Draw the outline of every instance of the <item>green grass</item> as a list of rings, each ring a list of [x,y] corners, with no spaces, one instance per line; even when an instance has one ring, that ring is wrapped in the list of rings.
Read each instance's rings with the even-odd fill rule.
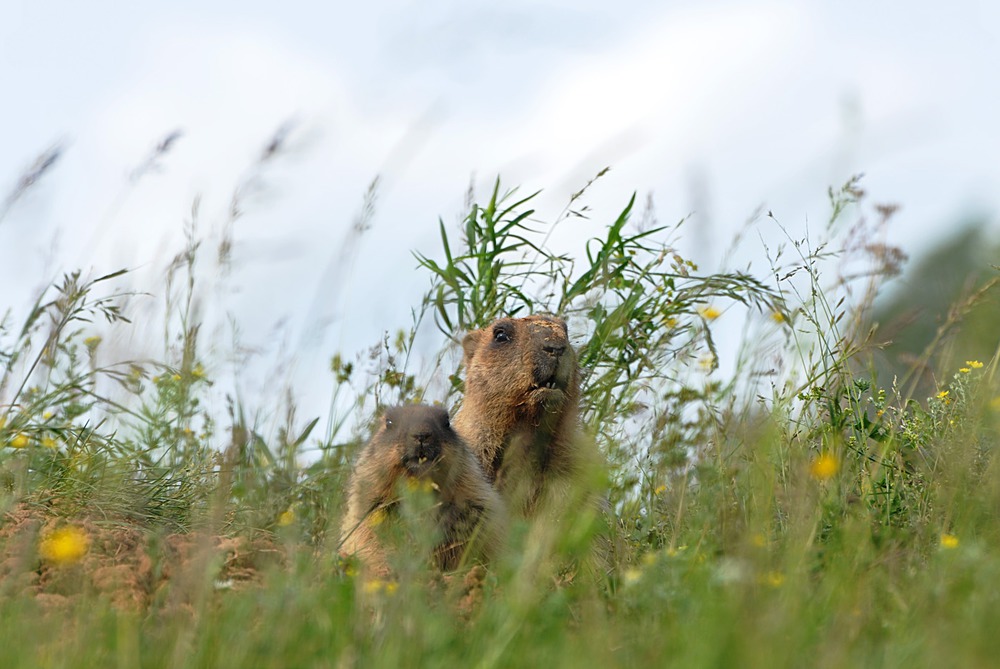
[[[0,442],[0,644],[3,667],[324,667],[723,666],[727,667],[994,666],[1000,653],[1000,464],[995,455],[1000,414],[997,357],[939,371],[933,397],[910,397],[892,380],[873,378],[867,352],[875,338],[866,319],[882,280],[895,271],[857,241],[868,205],[854,180],[831,194],[831,220],[821,240],[792,239],[767,250],[771,265],[763,271],[702,273],[672,245],[684,226],[658,227],[630,201],[579,257],[551,247],[552,231],[586,212],[582,190],[553,222],[540,221],[529,197],[496,186],[482,205],[473,203],[458,232],[441,225],[441,249],[416,254],[430,287],[409,328],[381,343],[375,370],[350,356],[333,356],[331,416],[296,418],[291,409],[282,428],[271,433],[256,423],[254,410],[233,399],[223,415],[212,415],[205,400],[211,384],[192,311],[199,242],[193,238],[169,270],[168,311],[164,359],[96,364],[112,331],[130,327],[115,273],[90,282],[73,273],[45,293],[22,320],[9,313],[0,332],[2,415]],[[463,385],[450,361],[460,334],[497,316],[555,312],[567,318],[584,374],[582,420],[608,459],[610,530],[583,521],[538,529],[515,523],[508,551],[470,588],[463,573],[441,577],[404,552],[395,583],[369,582],[337,556],[337,531],[351,459],[379,406],[413,400],[459,402]],[[57,527],[77,526],[87,542],[84,557],[44,558],[39,546]],[[613,534],[610,574],[602,579],[574,567],[600,532]],[[436,324],[441,352],[430,362],[416,360],[413,341]],[[740,349],[720,348],[712,331],[721,323],[743,326]],[[718,371],[723,354],[738,361],[732,376]]]

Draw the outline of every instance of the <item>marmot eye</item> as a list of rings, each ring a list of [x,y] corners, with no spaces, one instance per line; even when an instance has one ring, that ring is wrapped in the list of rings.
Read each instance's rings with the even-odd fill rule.
[[[495,342],[505,343],[511,341],[510,335],[502,328],[495,329],[493,334]]]
[[[385,423],[385,427],[389,428],[393,426],[393,422],[390,418],[386,417],[384,423]]]

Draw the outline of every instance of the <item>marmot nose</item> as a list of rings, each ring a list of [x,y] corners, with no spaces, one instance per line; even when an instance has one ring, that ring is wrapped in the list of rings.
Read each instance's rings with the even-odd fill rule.
[[[564,352],[566,348],[565,344],[551,343],[544,343],[543,346],[543,350],[551,355],[557,357],[561,356]]]
[[[420,462],[436,459],[440,453],[440,445],[435,439],[432,432],[428,431],[424,432],[414,432],[410,434],[411,443],[408,449],[408,453],[406,457],[414,458]]]

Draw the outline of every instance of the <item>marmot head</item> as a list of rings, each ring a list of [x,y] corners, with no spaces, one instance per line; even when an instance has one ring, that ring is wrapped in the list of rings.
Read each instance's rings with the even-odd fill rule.
[[[401,467],[403,474],[411,478],[437,478],[436,474],[446,465],[447,450],[460,439],[451,428],[447,411],[440,407],[424,405],[406,405],[388,408],[382,419],[382,424],[372,440],[375,447],[382,452],[377,454],[380,459],[386,458],[395,465]]]
[[[463,340],[464,362],[467,370],[466,397],[475,401],[512,407],[520,414],[539,418],[539,412],[556,413],[568,406],[574,406],[578,399],[579,383],[576,355],[568,340],[567,326],[563,320],[549,315],[534,315],[523,318],[501,318],[485,328],[469,332]]]

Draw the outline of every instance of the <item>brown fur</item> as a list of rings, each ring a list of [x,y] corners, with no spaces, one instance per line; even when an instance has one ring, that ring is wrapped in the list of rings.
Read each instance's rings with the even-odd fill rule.
[[[493,482],[511,508],[526,514],[532,514],[540,498],[549,495],[553,488],[586,476],[586,469],[596,458],[577,425],[580,383],[576,354],[569,342],[566,323],[558,318],[542,314],[516,319],[503,318],[482,329],[469,332],[463,341],[466,378],[463,405],[454,420],[454,427],[478,457],[488,479]]]
[[[485,478],[476,458],[450,425],[447,412],[443,408],[424,405],[408,405],[387,409],[379,428],[358,457],[349,486],[348,509],[342,523],[341,553],[355,555],[369,568],[381,575],[388,574],[387,548],[380,537],[382,520],[392,515],[399,500],[398,487],[401,483],[425,483],[435,496],[438,535],[435,539],[434,560],[442,570],[452,570],[469,560],[486,560],[497,552],[502,542],[505,515],[503,502]]]

